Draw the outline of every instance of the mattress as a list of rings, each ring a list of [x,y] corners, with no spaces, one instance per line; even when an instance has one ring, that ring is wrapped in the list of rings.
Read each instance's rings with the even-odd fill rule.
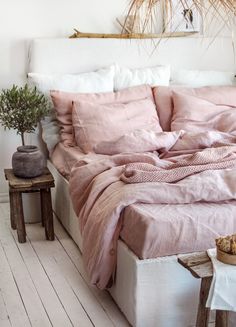
[[[199,203],[179,205],[171,205],[143,204],[139,203],[128,206],[124,211],[123,226],[120,237],[137,256],[141,259],[148,259],[162,256],[199,251],[203,251],[209,248],[215,247],[215,239],[221,235],[231,234],[232,230],[236,230],[236,200],[219,203]]]
[[[177,205],[157,204],[147,204],[139,203],[133,204],[125,208],[122,215],[122,227],[120,237],[129,248],[141,259],[147,259],[171,255],[205,250],[214,246],[215,239],[221,235],[232,233],[232,230],[236,230],[236,200],[217,203],[205,203],[201,202],[192,204]],[[91,153],[86,155],[77,147],[64,147],[60,142],[56,147],[52,155],[51,160],[60,173],[68,179],[72,168],[76,161],[81,159],[94,160],[105,156]]]

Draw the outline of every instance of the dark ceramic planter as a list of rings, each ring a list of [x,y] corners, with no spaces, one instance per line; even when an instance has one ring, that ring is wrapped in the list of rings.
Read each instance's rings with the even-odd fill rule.
[[[38,148],[39,147],[35,146],[28,145],[26,146],[21,146],[17,148],[17,152],[14,153],[12,157],[12,166],[14,174],[19,177],[27,178],[31,178],[39,176],[43,173],[46,163],[45,159],[42,153]]]

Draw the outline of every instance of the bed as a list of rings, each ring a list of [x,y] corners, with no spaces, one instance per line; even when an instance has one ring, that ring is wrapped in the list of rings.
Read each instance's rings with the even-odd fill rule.
[[[154,259],[139,259],[121,239],[118,240],[117,265],[115,283],[109,291],[117,304],[133,326],[156,326],[160,327],[177,326],[193,326],[196,318],[199,286],[199,281],[195,279],[177,263],[177,255],[172,255],[159,257]],[[174,67],[192,68],[197,69],[202,68],[213,69],[217,67],[218,63],[213,61],[215,51],[224,53],[224,48],[230,44],[230,39],[217,39],[212,47],[201,62],[201,67],[199,67],[199,58],[203,52],[198,39],[188,38],[189,39],[170,40],[168,45],[161,44],[158,54],[158,59],[155,55],[150,56],[152,45],[151,41],[103,40],[94,40],[40,39],[32,41],[29,58],[29,71],[44,73],[71,73],[92,70],[117,61],[128,66],[140,66],[140,62],[145,66],[160,63],[169,63]],[[56,186],[53,196],[53,206],[56,214],[66,229],[82,251],[82,240],[79,228],[78,220],[73,209],[68,189],[68,181],[60,174],[50,160],[48,165],[55,178]],[[228,60],[224,60],[221,70],[231,70],[233,66],[233,59],[227,51]],[[174,58],[167,50],[169,46],[181,49]],[[195,59],[190,59],[193,52],[196,54]],[[97,54],[96,58],[92,55],[95,50]],[[205,39],[206,44],[210,41]]]

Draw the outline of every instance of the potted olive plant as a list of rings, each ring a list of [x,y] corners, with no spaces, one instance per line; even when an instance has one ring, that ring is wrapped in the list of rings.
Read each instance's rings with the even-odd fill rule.
[[[5,129],[15,129],[21,137],[22,145],[17,148],[17,152],[13,153],[12,162],[13,171],[16,176],[29,178],[41,175],[45,166],[45,160],[42,154],[39,150],[37,146],[25,145],[25,133],[29,133],[34,132],[40,120],[48,114],[49,110],[49,105],[48,101],[43,94],[42,94],[35,88],[30,88],[27,84],[21,87],[14,85],[9,89],[3,90],[0,95],[0,122]]]

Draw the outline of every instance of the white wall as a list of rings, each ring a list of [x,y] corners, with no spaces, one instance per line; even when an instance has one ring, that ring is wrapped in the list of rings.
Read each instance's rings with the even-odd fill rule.
[[[131,1],[127,0],[31,0],[0,0],[1,9],[0,12],[0,20],[1,24],[0,33],[0,89],[10,87],[13,83],[20,84],[25,82],[27,67],[27,57],[28,45],[31,39],[38,37],[66,37],[73,33],[74,27],[84,32],[118,32],[117,24],[115,22],[115,18],[124,15],[126,6]],[[7,186],[3,174],[3,168],[11,166],[11,157],[17,146],[20,145],[20,138],[16,135],[14,131],[5,131],[0,126],[0,201],[7,192]],[[225,49],[225,51],[232,51],[232,49]],[[219,57],[219,71],[221,61]]]
[[[73,33],[73,28],[77,28],[84,32],[118,32],[115,22],[115,18],[124,14],[124,9],[129,1],[125,0],[28,0],[0,0],[0,20],[1,24],[0,31],[0,89],[10,87],[13,83],[18,84],[24,83],[27,69],[27,47],[30,39],[38,37],[67,37]],[[3,174],[3,169],[11,166],[11,156],[20,142],[20,138],[16,135],[14,131],[5,131],[0,126],[0,202],[7,190],[7,186]]]

